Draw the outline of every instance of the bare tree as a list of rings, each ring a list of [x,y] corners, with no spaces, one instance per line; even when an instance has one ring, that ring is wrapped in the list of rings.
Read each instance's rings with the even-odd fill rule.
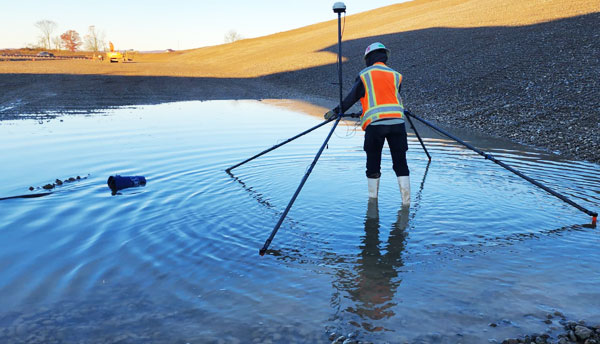
[[[88,31],[84,38],[84,43],[85,49],[90,51],[97,52],[104,49],[105,44],[104,37],[104,33],[97,30],[95,26],[89,26]]]
[[[47,43],[44,38],[39,37],[38,40],[38,42],[33,44],[34,49],[46,49],[50,47],[47,47]]]
[[[41,32],[39,39],[41,47],[45,49],[51,49],[51,37],[52,33],[57,29],[57,25],[54,21],[48,20],[41,20],[37,22],[36,21],[35,25]]]
[[[77,50],[82,43],[79,34],[74,30],[68,30],[60,36],[61,40],[62,40],[63,44],[68,50],[73,52]]]
[[[234,30],[230,30],[225,34],[224,39],[225,43],[230,43],[243,39],[243,38],[238,32]]]
[[[53,48],[56,50],[61,50],[62,48],[62,41],[60,37],[61,36],[56,36],[52,38]]]

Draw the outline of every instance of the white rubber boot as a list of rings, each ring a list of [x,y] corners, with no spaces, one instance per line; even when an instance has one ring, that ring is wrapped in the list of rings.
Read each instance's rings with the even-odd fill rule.
[[[408,176],[401,176],[399,177],[398,178],[398,182],[401,194],[402,200],[402,206],[407,208],[410,204],[410,177]]]
[[[368,180],[368,190],[369,198],[372,198],[377,199],[378,197],[379,181],[381,180],[378,178],[367,178]]]

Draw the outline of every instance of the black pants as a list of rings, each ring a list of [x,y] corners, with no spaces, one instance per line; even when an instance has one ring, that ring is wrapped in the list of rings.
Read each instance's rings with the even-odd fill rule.
[[[367,156],[366,167],[366,176],[369,178],[378,178],[382,175],[380,174],[382,149],[386,138],[390,149],[393,163],[393,168],[397,176],[408,176],[409,174],[406,157],[406,152],[408,148],[405,124],[395,124],[393,125],[369,125],[366,129],[364,139],[364,148]]]

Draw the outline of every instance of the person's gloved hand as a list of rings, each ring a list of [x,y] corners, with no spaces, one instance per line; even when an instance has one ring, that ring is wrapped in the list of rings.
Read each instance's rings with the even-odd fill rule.
[[[337,116],[337,114],[332,110],[331,110],[326,113],[325,113],[324,117],[327,121],[328,120]]]

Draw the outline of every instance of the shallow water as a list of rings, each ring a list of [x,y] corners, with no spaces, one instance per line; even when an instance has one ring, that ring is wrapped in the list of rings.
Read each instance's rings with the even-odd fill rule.
[[[231,177],[224,169],[320,122],[319,118],[259,101],[216,101],[177,103],[113,110],[99,116],[65,116],[45,122],[30,120],[0,122],[2,152],[0,197],[31,193],[26,188],[80,175],[83,179],[57,187],[53,194],[41,198],[4,200],[0,204],[0,342],[223,342],[328,343],[328,331],[343,334],[355,332],[360,340],[400,342],[450,342],[478,343],[535,332],[556,331],[543,322],[547,312],[560,311],[570,319],[600,320],[600,232],[585,226],[591,218],[507,171],[448,140],[421,129],[433,159],[429,165],[415,137],[410,134],[408,156],[412,185],[411,209],[403,211],[389,153],[384,150],[379,205],[367,204],[362,132],[349,123],[338,128],[264,258],[257,254],[283,211],[331,126],[327,126],[232,171]],[[570,161],[492,138],[466,137],[501,160],[596,212],[600,206],[600,165]],[[112,196],[105,179],[114,174],[146,176],[149,184]]]

